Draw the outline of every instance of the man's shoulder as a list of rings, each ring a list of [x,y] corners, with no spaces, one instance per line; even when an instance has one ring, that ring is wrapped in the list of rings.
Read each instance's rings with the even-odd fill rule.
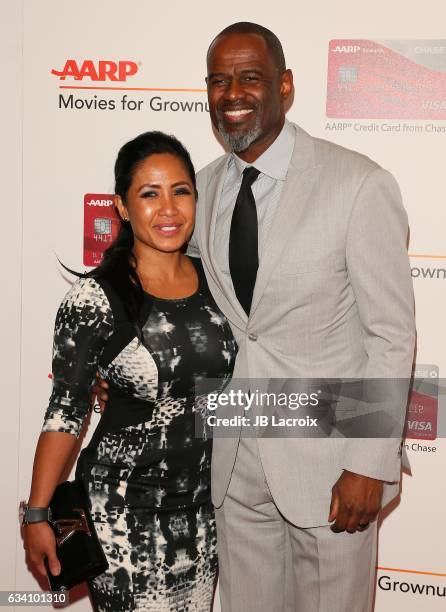
[[[340,163],[348,164],[350,166],[354,165],[360,169],[367,171],[371,171],[380,168],[379,164],[364,154],[354,150],[345,147],[333,142],[323,139],[315,138],[315,149],[316,147],[318,157],[324,162],[328,163],[336,160]]]
[[[312,136],[303,130],[299,126],[295,125],[297,132],[297,138],[301,137],[309,140],[313,145],[315,163],[328,167],[336,168],[340,170],[348,168],[350,172],[366,174],[382,167],[379,164],[364,154],[348,148],[334,142],[321,138]]]

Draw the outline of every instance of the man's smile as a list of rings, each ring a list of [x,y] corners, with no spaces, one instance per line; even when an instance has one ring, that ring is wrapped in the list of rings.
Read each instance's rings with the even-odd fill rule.
[[[242,123],[251,118],[251,116],[255,109],[249,108],[241,108],[239,109],[232,109],[223,110],[221,114],[226,122],[234,124],[235,123]]]

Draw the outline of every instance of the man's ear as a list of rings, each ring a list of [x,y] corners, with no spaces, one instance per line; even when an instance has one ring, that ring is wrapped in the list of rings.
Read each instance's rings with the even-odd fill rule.
[[[291,69],[286,69],[283,73],[281,79],[281,96],[284,101],[292,94],[293,90],[293,74]]]
[[[114,203],[122,220],[125,221],[129,221],[129,217],[127,209],[122,200],[121,196],[115,194],[114,199]]]

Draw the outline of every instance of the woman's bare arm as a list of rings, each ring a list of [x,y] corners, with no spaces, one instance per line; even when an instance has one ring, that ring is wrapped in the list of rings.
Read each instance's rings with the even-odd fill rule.
[[[32,482],[28,505],[34,507],[47,507],[58,484],[68,460],[72,453],[77,441],[76,436],[67,433],[57,432],[45,432],[40,435],[36,449],[34,461]],[[45,558],[47,558],[50,570],[53,575],[58,575],[60,571],[60,565],[56,553],[56,543],[52,528],[46,522],[27,525],[24,529],[25,545],[29,562],[42,576],[46,576]]]
[[[58,483],[69,458],[77,442],[76,436],[67,433],[59,432],[45,432],[40,434],[36,449],[34,460],[31,490],[28,505],[35,507],[47,507]]]

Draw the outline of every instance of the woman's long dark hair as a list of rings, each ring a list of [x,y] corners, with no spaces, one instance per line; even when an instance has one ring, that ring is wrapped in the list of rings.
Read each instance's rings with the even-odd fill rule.
[[[96,268],[87,273],[86,276],[98,279],[106,279],[113,288],[122,301],[130,321],[134,326],[141,340],[141,324],[139,318],[143,302],[143,289],[136,270],[136,262],[133,252],[134,237],[130,223],[121,221],[121,226],[118,236],[104,254],[102,263]],[[115,193],[120,196],[124,204],[136,170],[145,159],[154,154],[170,154],[182,161],[189,175],[196,193],[195,171],[189,154],[185,147],[173,136],[157,131],[150,131],[142,134],[123,145],[118,154],[114,167],[115,183]]]

